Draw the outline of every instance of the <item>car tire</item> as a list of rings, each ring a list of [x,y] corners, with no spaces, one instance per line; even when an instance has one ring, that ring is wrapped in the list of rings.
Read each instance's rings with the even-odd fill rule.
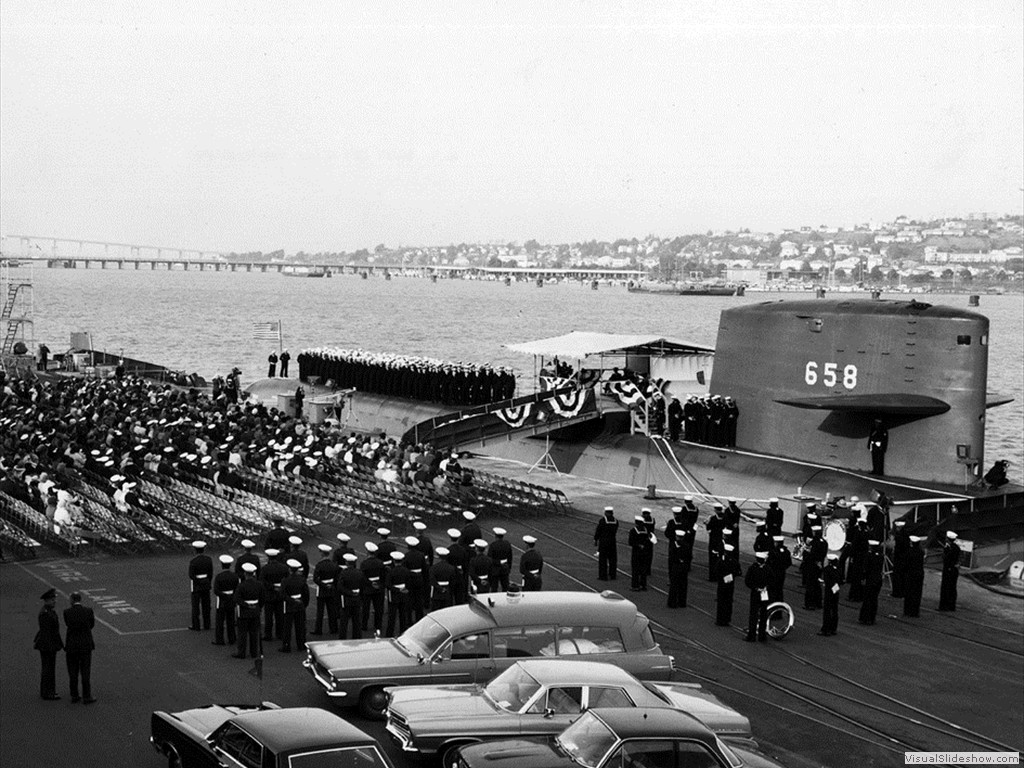
[[[388,697],[383,688],[379,686],[363,689],[359,699],[359,710],[364,718],[372,720],[383,720],[386,712]]]
[[[455,768],[458,764],[458,751],[463,747],[468,745],[473,742],[465,741],[460,742],[454,742],[444,745],[439,752],[441,756],[440,764],[440,768]]]

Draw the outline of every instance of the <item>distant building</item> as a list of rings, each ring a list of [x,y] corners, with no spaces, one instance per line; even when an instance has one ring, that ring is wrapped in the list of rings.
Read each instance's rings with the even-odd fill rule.
[[[731,283],[764,284],[768,279],[768,271],[764,269],[760,269],[752,267],[728,267],[725,271],[725,277],[726,281]]]

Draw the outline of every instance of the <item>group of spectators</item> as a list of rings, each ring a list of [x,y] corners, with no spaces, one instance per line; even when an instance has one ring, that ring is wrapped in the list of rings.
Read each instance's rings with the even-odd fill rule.
[[[480,405],[513,398],[516,386],[514,374],[509,368],[447,361],[424,357],[369,352],[362,350],[332,348],[304,349],[298,356],[300,380],[305,381],[314,376],[334,387],[355,389],[362,392],[454,405]]]

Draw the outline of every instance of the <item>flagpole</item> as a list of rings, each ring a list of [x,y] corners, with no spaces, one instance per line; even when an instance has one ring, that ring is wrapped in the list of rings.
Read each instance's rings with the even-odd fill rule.
[[[278,330],[279,352],[279,356],[283,349],[283,327],[280,317],[278,323]]]

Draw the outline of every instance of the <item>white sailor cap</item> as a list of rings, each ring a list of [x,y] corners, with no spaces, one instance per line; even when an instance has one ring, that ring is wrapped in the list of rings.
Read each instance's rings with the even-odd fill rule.
[[[651,514],[652,510],[647,507],[643,507],[645,508],[641,508],[641,513]]]
[[[275,548],[269,548],[265,550],[265,554],[269,557],[275,557],[279,555],[280,551]]]
[[[415,530],[419,531],[423,531],[427,529],[427,525],[421,521],[415,521],[412,525]]]
[[[829,552],[827,555],[827,559],[832,560],[838,560],[840,555],[836,552]]]
[[[689,495],[684,495],[684,501],[691,502],[693,501],[693,496],[688,494]]]
[[[393,560],[400,561],[405,558],[405,553],[400,551],[396,550],[390,553],[390,558]]]
[[[485,539],[479,538],[473,541],[473,544],[476,548],[483,549],[487,547],[487,543]]]
[[[419,544],[419,540],[416,536],[405,536],[404,540],[405,544],[411,547],[415,547]]]
[[[768,557],[768,552],[763,550],[758,550],[760,551],[755,552],[755,556],[760,559],[763,559]]]
[[[371,553],[376,553],[378,550],[378,546],[373,542],[367,542],[363,545],[367,552]]]
[[[448,536],[454,539],[458,539],[461,535],[461,531],[455,528],[451,528],[447,530]]]
[[[807,502],[806,508],[810,514],[810,511],[816,509],[817,504],[813,502],[809,502],[808,504]]]
[[[672,513],[678,515],[676,514],[681,514],[683,511],[683,507],[679,506],[672,506],[671,509]]]
[[[958,538],[958,534],[951,530],[948,530],[946,533],[948,539],[954,540]]]
[[[434,550],[436,555],[442,557],[449,555],[449,550],[445,547],[439,547]]]
[[[896,526],[904,526],[906,523],[906,521],[901,519],[902,520],[897,520],[892,523]]]
[[[206,541],[199,540],[191,542],[191,546],[196,549],[204,549],[207,545]]]
[[[869,539],[868,541],[868,545],[871,546],[878,546],[880,545],[880,541],[875,539]]]
[[[604,509],[605,512],[614,511],[614,510],[613,506],[605,506]]]
[[[674,533],[677,537],[686,535],[691,532],[689,529],[681,528],[676,528]]]
[[[351,538],[348,534],[344,533],[338,533],[336,537],[338,541],[345,543],[350,542]]]
[[[713,503],[713,508],[717,511],[724,511],[724,505],[718,502]]]
[[[256,546],[255,542],[248,539],[243,539],[240,543],[243,548],[247,549],[251,549]]]
[[[535,544],[537,540],[535,536],[529,535],[524,535],[522,538],[523,541],[528,544]]]
[[[257,572],[257,567],[254,563],[246,562],[241,565],[243,571],[251,574]]]
[[[722,532],[721,532],[723,536],[730,536],[733,534],[733,530],[730,528],[723,528]]]
[[[777,534],[772,537],[774,541],[778,542],[784,540],[784,536],[780,534]]]
[[[289,537],[289,543],[296,546],[301,545],[304,541],[299,537],[294,535]]]
[[[731,496],[732,497],[728,497],[728,501],[731,503],[738,503],[738,499],[737,497]]]
[[[734,551],[735,549],[734,545],[727,543],[723,544],[723,549],[726,551]]]
[[[463,517],[468,521],[472,521],[476,519],[476,515],[472,512],[468,511],[463,511]]]
[[[812,531],[818,531],[822,530],[822,526],[820,525],[813,525],[810,527]]]
[[[331,545],[322,543],[317,546],[318,550],[326,554],[331,553],[332,549]]]
[[[355,553],[347,552],[343,555],[343,559],[347,562],[354,562],[358,559]]]
[[[634,517],[634,521],[637,522],[644,522],[644,519],[642,515],[635,515]]]
[[[924,540],[925,538],[924,536],[916,535],[911,534],[909,538],[911,542],[917,543]]]
[[[499,527],[495,527],[491,529],[495,536],[503,536],[507,533],[506,529]]]
[[[286,565],[290,568],[294,569],[298,569],[302,567],[301,561],[291,558],[286,561]]]
[[[383,527],[379,527],[375,532],[380,536],[385,537],[389,536],[391,532],[389,528]]]
[[[234,558],[228,554],[223,554],[219,556],[219,561],[223,564],[227,565],[234,562]]]
[[[771,497],[769,500],[769,504],[778,504],[780,500],[776,497]]]

